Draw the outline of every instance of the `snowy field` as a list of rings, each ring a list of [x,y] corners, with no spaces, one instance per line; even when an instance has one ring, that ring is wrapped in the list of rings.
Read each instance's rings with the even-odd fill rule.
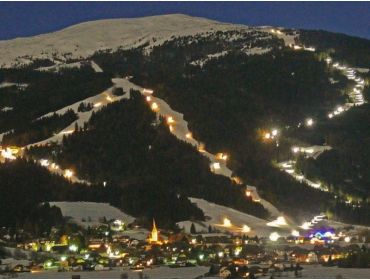
[[[324,267],[320,265],[303,265],[302,278],[325,279],[330,279],[328,278],[336,279],[340,278],[351,279],[349,278],[363,279],[370,278],[370,269],[343,268],[333,267]]]
[[[120,279],[123,273],[127,274],[127,278],[139,278],[139,272],[127,269],[123,269],[115,268],[115,269],[108,271],[75,272],[64,272],[48,271],[37,273],[24,273],[18,274],[18,278],[41,279],[71,279],[73,275],[79,275],[83,279]],[[171,268],[164,266],[155,268],[142,270],[143,274],[150,278],[159,279],[171,279],[178,278],[193,279],[203,275],[209,271],[209,267],[200,266],[194,267]]]
[[[127,224],[132,222],[136,219],[131,216],[124,213],[118,209],[112,206],[107,203],[83,202],[50,202],[50,206],[54,205],[60,208],[64,217],[71,217],[72,221],[78,224],[86,227],[100,224],[99,220],[101,220],[104,216],[107,220],[114,219],[119,219],[123,221]]]

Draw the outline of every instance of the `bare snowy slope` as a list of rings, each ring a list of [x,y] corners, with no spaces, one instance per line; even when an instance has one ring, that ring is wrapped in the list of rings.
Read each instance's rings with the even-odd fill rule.
[[[248,29],[248,27],[221,23],[206,19],[188,16],[180,14],[155,16],[131,19],[114,19],[94,21],[78,24],[53,33],[45,34],[28,38],[20,38],[4,41],[0,41],[0,66],[4,67],[8,67],[31,62],[35,58],[44,58],[61,60],[83,58],[93,54],[96,50],[124,48],[124,49],[146,45],[151,46],[160,44],[172,37],[200,34],[208,32],[234,30],[237,29]]]

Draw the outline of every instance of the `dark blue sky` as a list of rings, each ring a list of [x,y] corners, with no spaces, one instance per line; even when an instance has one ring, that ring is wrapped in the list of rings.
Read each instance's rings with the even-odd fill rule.
[[[221,21],[251,25],[271,25],[300,28],[315,29],[321,29],[363,37],[370,39],[370,2],[246,2],[135,2],[35,2],[31,3],[23,2],[0,2],[0,40],[34,35],[54,31],[73,24],[90,20],[109,18],[132,17],[173,13],[182,13],[195,16],[205,17]]]

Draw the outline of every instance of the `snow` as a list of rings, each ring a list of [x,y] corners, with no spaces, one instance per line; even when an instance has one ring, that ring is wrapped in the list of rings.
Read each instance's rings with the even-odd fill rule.
[[[302,271],[302,278],[322,279],[323,278],[327,279],[332,278],[357,278],[364,279],[369,278],[370,273],[370,269],[343,268],[333,267],[326,267],[319,265],[304,265],[301,267],[305,268]],[[341,275],[341,277],[337,276]]]
[[[11,40],[0,41],[0,64],[4,67],[9,67],[17,65],[30,63],[35,58],[46,58],[50,59],[57,58],[65,61],[66,58],[85,58],[100,50],[115,50],[119,48],[126,49],[138,47],[148,43],[147,50],[154,46],[162,44],[166,41],[176,37],[200,34],[206,34],[206,32],[211,32],[232,30],[239,29],[248,29],[248,27],[216,22],[211,20],[178,14],[166,15],[127,19],[112,19],[93,21],[83,23],[72,26],[59,31],[27,38],[19,38]]]
[[[269,236],[271,232],[277,229],[270,227],[266,225],[268,221],[236,210],[228,207],[209,202],[203,199],[195,198],[189,198],[191,202],[196,204],[204,213],[206,217],[206,221],[202,222],[190,221],[183,221],[178,223],[179,228],[184,228],[185,232],[190,232],[190,227],[193,222],[197,231],[204,232],[208,232],[208,226],[210,225],[215,228],[223,232],[227,232],[237,234],[243,234],[242,229],[243,226],[246,225],[250,227],[251,231],[245,234],[252,236],[257,235],[261,237],[263,236],[265,237]],[[225,227],[223,224],[224,218],[229,219],[232,225],[231,227]],[[284,229],[280,229],[286,233],[291,232]]]
[[[80,275],[82,279],[117,279],[122,278],[121,275],[123,273],[127,274],[128,278],[134,279],[139,279],[139,272],[125,268],[113,268],[112,270],[106,271],[94,271],[72,272],[45,271],[37,273],[23,273],[17,274],[18,278],[39,279],[71,279],[73,275]],[[209,267],[202,266],[188,267],[172,268],[165,266],[161,266],[142,270],[143,274],[150,278],[159,279],[175,279],[173,278],[192,279],[197,278],[203,275],[209,271]]]
[[[115,219],[119,219],[123,221],[127,224],[131,223],[136,219],[131,216],[126,214],[118,209],[112,206],[107,203],[85,202],[48,202],[52,206],[56,206],[60,208],[64,217],[71,217],[72,221],[78,224],[86,227],[101,224],[99,220],[104,217],[108,220]],[[84,219],[84,222],[81,220]]]
[[[35,70],[39,71],[42,71],[57,72],[61,69],[68,68],[81,68],[82,64],[81,62],[76,62],[72,63],[59,63],[55,65],[44,67],[40,67]]]
[[[65,114],[68,110],[72,110],[78,115],[78,119],[63,129],[58,133],[47,139],[34,143],[30,144],[26,147],[34,146],[43,145],[50,142],[55,142],[59,143],[62,141],[63,135],[73,133],[76,123],[79,127],[83,127],[84,123],[89,120],[93,112],[97,112],[106,105],[110,103],[129,98],[129,94],[130,88],[137,88],[132,84],[125,79],[116,78],[111,80],[116,88],[122,88],[127,94],[120,96],[114,96],[112,93],[113,87],[110,88],[97,95],[76,102],[71,105],[66,106],[56,111],[50,112],[38,118],[39,119],[52,116],[55,113],[60,115]],[[90,111],[84,112],[78,112],[78,108],[81,103],[91,103],[95,105]]]
[[[28,86],[28,84],[22,83],[5,82],[3,82],[1,83],[0,84],[0,89],[3,88],[11,87],[13,86],[17,86],[19,88],[24,88]]]
[[[4,107],[0,110],[3,112],[12,111],[13,109],[13,107]]]
[[[99,65],[93,61],[91,61],[91,66],[94,70],[96,73],[102,73],[103,71]]]
[[[367,68],[361,68],[357,67],[352,69],[354,69],[354,70],[360,73],[368,73],[369,71],[369,69]]]
[[[228,54],[228,51],[223,51],[221,52],[212,54],[208,54],[205,58],[193,61],[189,64],[196,66],[200,66],[201,68],[208,62],[213,59],[218,58],[224,56]]]
[[[255,48],[245,49],[244,48],[244,52],[248,55],[259,55],[264,54],[272,50],[269,48],[253,47]]]

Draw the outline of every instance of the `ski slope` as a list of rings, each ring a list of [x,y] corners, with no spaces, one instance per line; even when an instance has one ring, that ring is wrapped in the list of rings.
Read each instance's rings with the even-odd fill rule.
[[[183,221],[178,223],[179,228],[184,228],[184,230],[189,233],[192,222],[198,232],[208,232],[208,225],[222,232],[226,232],[236,234],[244,234],[252,236],[257,235],[261,237],[267,237],[274,231],[278,231],[282,235],[290,235],[290,226],[286,226],[278,228],[272,227],[267,225],[268,221],[236,210],[228,207],[209,202],[203,199],[193,198],[189,198],[191,202],[196,204],[204,213],[206,217],[206,221],[202,222],[196,221]],[[231,226],[224,226],[224,218],[230,220]],[[244,226],[248,226],[251,230],[247,232],[242,231]]]
[[[122,212],[119,209],[112,206],[107,203],[85,202],[48,202],[52,206],[56,206],[60,208],[64,217],[70,217],[72,222],[80,225],[85,227],[97,225],[101,225],[101,220],[105,217],[107,221],[113,219],[117,219],[121,220],[127,224],[132,223],[135,219],[135,218]]]

